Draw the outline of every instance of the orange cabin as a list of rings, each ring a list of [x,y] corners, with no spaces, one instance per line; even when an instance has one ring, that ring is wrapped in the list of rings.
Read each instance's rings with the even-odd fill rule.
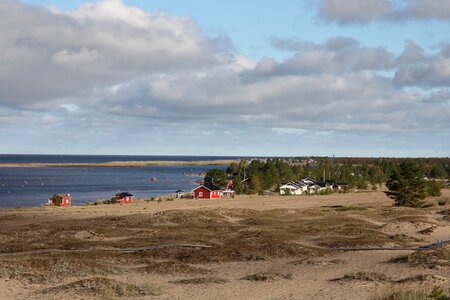
[[[127,192],[122,192],[124,193],[120,193],[116,194],[114,198],[121,204],[123,204],[132,203],[134,196],[131,194]]]

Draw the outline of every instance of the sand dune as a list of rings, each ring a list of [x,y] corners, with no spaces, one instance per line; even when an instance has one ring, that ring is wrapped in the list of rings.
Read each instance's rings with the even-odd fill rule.
[[[399,247],[413,248],[442,239],[450,239],[450,224],[447,217],[450,210],[448,206],[423,209],[392,207],[392,201],[381,192],[365,193],[336,194],[324,196],[244,196],[233,199],[209,200],[181,200],[157,202],[138,201],[130,205],[103,205],[63,208],[51,207],[8,209],[0,210],[0,252],[7,255],[0,256],[0,299],[100,299],[104,298],[175,299],[365,299],[382,298],[388,292],[411,289],[426,291],[435,286],[448,287],[450,283],[450,247],[420,251],[406,250],[384,251],[337,251],[336,248]],[[114,249],[139,249],[143,250],[130,253],[123,253]],[[55,253],[36,254],[47,249],[60,249]],[[442,198],[450,199],[450,190],[445,190]],[[9,255],[26,251],[32,251],[25,255]]]

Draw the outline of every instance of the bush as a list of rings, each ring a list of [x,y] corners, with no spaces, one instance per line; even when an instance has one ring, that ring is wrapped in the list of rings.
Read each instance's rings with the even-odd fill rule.
[[[118,202],[118,200],[114,197],[112,198],[108,201],[107,200],[107,204],[117,204]]]
[[[433,197],[441,196],[442,183],[434,180],[432,181],[428,181],[427,184],[427,194],[430,196],[435,196]]]
[[[438,205],[441,206],[445,206],[447,203],[447,199],[441,199],[439,200],[438,201]]]
[[[57,194],[53,195],[52,200],[52,201],[55,206],[60,206],[62,203],[62,197],[60,195]]]

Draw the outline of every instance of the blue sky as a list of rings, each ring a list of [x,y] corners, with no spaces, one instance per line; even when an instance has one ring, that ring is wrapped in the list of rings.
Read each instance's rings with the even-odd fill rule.
[[[0,8],[0,34],[5,37],[0,47],[5,64],[0,70],[0,138],[10,142],[0,147],[0,153],[124,154],[219,155],[269,155],[284,156],[307,155],[368,156],[448,156],[450,147],[450,38],[450,1],[414,0],[353,0],[257,1],[205,1],[197,0],[135,1],[105,0],[101,1],[7,0]],[[116,147],[126,139],[127,147]]]

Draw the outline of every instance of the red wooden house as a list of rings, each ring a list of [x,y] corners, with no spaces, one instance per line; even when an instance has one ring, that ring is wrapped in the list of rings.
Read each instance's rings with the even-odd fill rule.
[[[132,203],[134,196],[130,193],[126,192],[122,192],[115,195],[114,198],[121,204],[123,204]]]
[[[48,199],[47,205],[52,206],[57,206],[66,207],[71,206],[71,199],[70,194],[55,194],[55,195]],[[60,199],[56,199],[54,198],[56,197],[60,198],[61,201],[58,200]]]
[[[199,186],[193,190],[192,191],[193,194],[195,199],[217,199],[221,198],[223,190],[213,187],[208,187],[204,185],[200,185],[202,186]]]

